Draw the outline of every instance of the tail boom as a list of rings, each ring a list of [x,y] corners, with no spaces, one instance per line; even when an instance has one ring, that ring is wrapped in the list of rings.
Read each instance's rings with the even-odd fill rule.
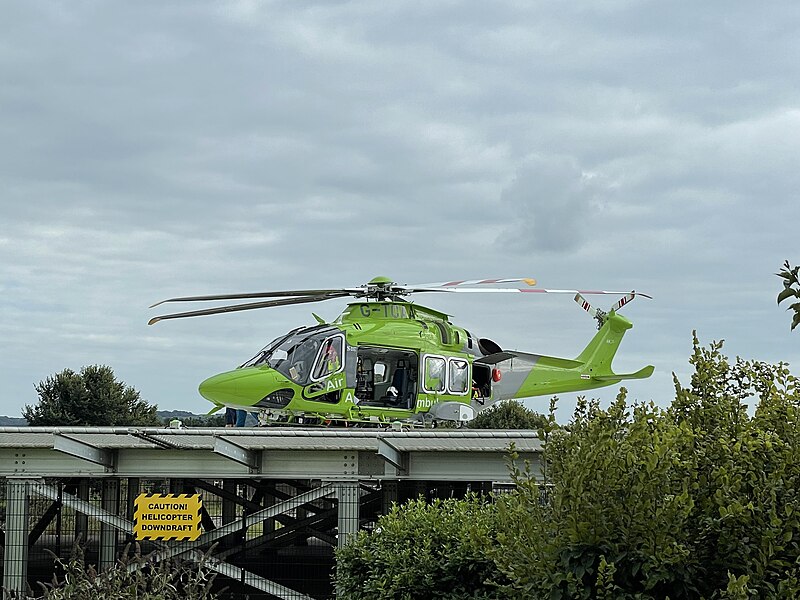
[[[500,370],[501,379],[492,386],[492,401],[584,391],[616,384],[623,380],[648,378],[654,372],[654,366],[647,366],[633,373],[619,374],[613,372],[611,364],[625,333],[633,325],[624,317],[611,310],[606,316],[603,325],[579,356],[575,360],[517,352],[504,352],[478,359],[478,363],[490,364]]]

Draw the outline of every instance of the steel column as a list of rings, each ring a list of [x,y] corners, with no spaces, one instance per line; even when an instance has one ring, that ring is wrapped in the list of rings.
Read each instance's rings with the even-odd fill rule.
[[[115,565],[117,560],[118,540],[118,532],[117,528],[105,522],[101,522],[99,554],[99,567],[101,571],[105,570]],[[115,478],[113,479],[104,479],[102,483],[102,509],[107,513],[113,515],[119,515],[120,499],[120,481]]]
[[[358,481],[344,481],[336,483],[336,495],[338,502],[338,534],[337,547],[341,548],[359,531],[360,505],[360,487]]]
[[[75,511],[75,540],[85,542],[88,535],[88,517],[86,513],[82,511]],[[90,490],[89,480],[85,478],[81,478],[77,486],[77,490],[76,495],[79,500],[88,503]]]
[[[25,596],[28,586],[27,580],[28,558],[29,516],[29,480],[8,478],[6,482],[6,516],[5,539],[3,570],[3,597]]]
[[[393,504],[397,503],[399,498],[398,489],[398,483],[395,481],[382,482],[381,486],[383,494],[382,497],[382,503],[381,514],[385,515],[389,513]]]

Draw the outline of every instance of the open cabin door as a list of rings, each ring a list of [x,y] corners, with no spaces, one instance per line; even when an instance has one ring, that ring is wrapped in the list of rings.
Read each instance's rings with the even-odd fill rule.
[[[364,346],[360,346],[357,353],[356,384],[355,394],[359,405],[368,406],[376,406],[406,410],[411,410],[415,407],[418,384],[419,356],[413,352],[399,349]]]
[[[492,366],[477,362],[473,362],[473,388],[472,393],[473,399],[481,404],[487,399],[491,397],[492,375]]]

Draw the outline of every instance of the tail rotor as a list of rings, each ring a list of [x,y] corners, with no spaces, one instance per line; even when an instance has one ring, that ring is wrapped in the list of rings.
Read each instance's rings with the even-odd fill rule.
[[[598,322],[598,328],[599,330],[607,320],[610,313],[613,314],[633,300],[637,296],[641,296],[649,299],[653,298],[649,295],[632,291],[619,299],[607,312],[592,306],[579,292],[575,295],[574,300],[584,310]]]

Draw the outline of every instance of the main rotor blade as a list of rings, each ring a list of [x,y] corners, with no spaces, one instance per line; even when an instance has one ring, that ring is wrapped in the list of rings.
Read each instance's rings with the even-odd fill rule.
[[[567,289],[520,288],[464,288],[456,287],[452,288],[440,287],[433,287],[429,288],[421,287],[409,287],[404,289],[408,292],[435,292],[458,293],[555,293],[591,295],[627,295],[632,294],[636,296],[641,296],[652,299],[650,295],[632,291],[583,290]]]
[[[491,285],[522,282],[530,286],[535,286],[537,282],[534,278],[503,278],[501,279],[486,279],[464,280],[451,281],[447,282],[428,283],[399,286],[409,288],[452,288],[460,286],[477,285]]]
[[[227,313],[269,307],[318,302],[330,299],[345,297],[350,294],[343,292],[337,292],[314,296],[282,299],[225,306],[212,308],[157,316],[149,320],[148,325],[152,325],[162,320]]]
[[[255,298],[282,297],[317,296],[345,292],[345,289],[324,289],[320,290],[294,290],[252,293],[229,294],[209,295],[172,298],[160,301],[150,306],[150,309],[165,303],[172,302],[209,301],[218,300],[233,300]]]

